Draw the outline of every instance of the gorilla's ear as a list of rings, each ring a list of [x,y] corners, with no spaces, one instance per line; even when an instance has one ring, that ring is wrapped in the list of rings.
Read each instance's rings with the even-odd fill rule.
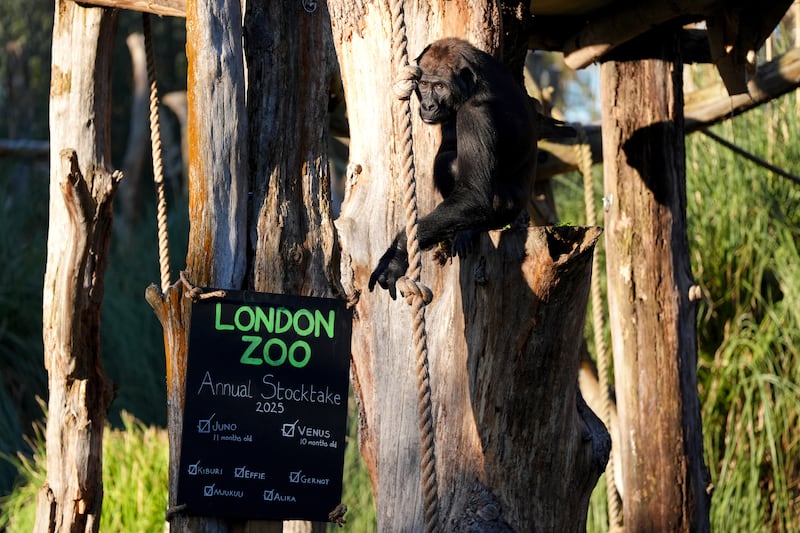
[[[468,65],[461,68],[457,74],[457,78],[462,91],[462,95],[466,98],[473,94],[477,81],[477,76],[474,70]]]

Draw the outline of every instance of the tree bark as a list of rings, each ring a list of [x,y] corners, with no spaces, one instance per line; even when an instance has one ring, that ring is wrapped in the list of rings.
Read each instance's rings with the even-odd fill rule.
[[[578,395],[576,379],[593,239],[591,231],[537,230],[503,233],[494,245],[486,235],[474,254],[441,267],[431,267],[430,252],[423,255],[423,281],[436,294],[426,313],[438,479],[439,528],[444,531],[578,531],[584,529],[588,497],[607,459],[608,434]],[[392,24],[386,6],[373,2],[330,1],[329,5],[351,128],[350,162],[342,214],[336,222],[342,248],[342,279],[348,295],[360,294],[354,323],[352,379],[361,412],[360,445],[377,495],[379,531],[421,531],[423,524],[418,426],[409,309],[401,301],[392,301],[384,291],[366,292],[368,276],[402,224],[402,185],[396,183],[400,162],[392,85],[397,76],[392,63]],[[430,40],[449,35],[462,36],[491,53],[499,48],[502,33],[494,3],[438,2],[405,5],[409,57],[416,57]],[[438,141],[435,129],[421,124],[414,111],[414,147],[420,212],[428,212],[439,200],[431,179],[432,162]]]
[[[236,289],[242,288],[246,268],[247,174],[247,118],[245,104],[245,78],[242,45],[241,6],[239,0],[191,0],[187,4],[188,117],[187,134],[190,157],[188,176],[190,186],[189,203],[189,217],[192,222],[189,235],[187,267],[192,282],[199,285]]]
[[[100,354],[99,332],[105,273],[113,215],[112,202],[120,176],[107,170],[110,158],[110,75],[111,53],[116,23],[115,12],[102,8],[83,8],[68,0],[60,0],[56,2],[53,40],[50,110],[51,142],[58,150],[51,150],[50,211],[47,263],[43,295],[43,337],[49,392],[46,438],[47,479],[38,496],[35,531],[98,531],[102,501],[102,438],[107,411],[113,396],[111,385],[104,372]]]
[[[686,232],[685,161],[682,83],[682,68],[677,39],[665,39],[660,59],[603,63],[601,71],[605,173],[605,195],[610,201],[606,214],[607,275],[617,401],[622,449],[624,496],[623,502],[625,531],[709,531],[707,475],[703,461],[701,420],[696,383],[696,305],[690,297],[692,281]]]
[[[325,3],[320,3],[315,11],[308,13],[298,1],[280,10],[264,3],[250,2],[245,15],[245,51],[248,67],[249,165],[253,216],[249,226],[251,260],[249,286],[257,291],[312,296],[331,297],[338,280],[332,266],[338,262],[338,252],[331,212],[327,151],[329,86],[336,68],[330,29],[330,18]]]
[[[577,387],[583,327],[591,273],[591,258],[600,232],[598,228],[535,227],[520,235],[502,233],[498,244],[485,237],[479,254],[462,261],[459,274],[466,350],[453,350],[454,364],[440,368],[440,387],[447,391],[449,382],[457,382],[465,354],[472,410],[482,447],[472,458],[441,457],[445,472],[472,471],[461,461],[482,460],[488,484],[501,502],[504,518],[514,531],[584,531],[590,494],[607,461],[610,448],[609,435],[599,418],[585,405]],[[436,337],[448,339],[454,332],[430,328]],[[456,429],[442,416],[443,428],[448,434]],[[450,437],[444,436],[442,449],[450,449]],[[442,400],[445,407],[457,400],[456,396]],[[455,530],[465,530],[468,523],[456,523]],[[456,492],[468,478],[455,481]],[[565,506],[575,511],[565,513]]]
[[[238,0],[190,0],[187,5],[188,108],[187,133],[189,152],[189,214],[191,222],[187,256],[187,270],[189,281],[197,286],[230,289],[242,289],[246,268],[247,158],[244,64],[242,49],[241,8]],[[167,362],[168,431],[170,444],[169,501],[167,516],[173,532],[228,532],[232,526],[225,520],[205,517],[189,517],[181,512],[180,502],[176,501],[182,428],[190,304],[183,296],[183,286],[177,283],[162,294],[155,284],[148,288],[145,296],[163,325]]]

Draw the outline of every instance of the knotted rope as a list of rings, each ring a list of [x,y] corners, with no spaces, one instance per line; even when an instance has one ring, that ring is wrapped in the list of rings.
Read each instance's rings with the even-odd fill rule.
[[[400,131],[398,136],[401,144],[399,152],[402,161],[401,178],[404,185],[404,200],[409,268],[406,276],[397,281],[398,288],[412,308],[413,318],[413,343],[416,354],[417,400],[421,450],[421,464],[423,491],[423,504],[426,532],[438,532],[438,488],[435,464],[434,436],[425,324],[425,305],[433,299],[431,290],[420,284],[421,256],[418,240],[418,217],[412,140],[410,95],[420,75],[419,68],[408,64],[406,29],[402,0],[393,0],[390,5],[393,31],[392,44],[393,63],[401,79],[393,87],[401,103],[397,103]]]
[[[152,34],[150,17],[148,13],[143,13],[143,26],[148,80],[150,89],[149,103],[149,115],[151,138],[151,145],[155,186],[157,198],[157,219],[159,250],[159,261],[161,284],[161,289],[164,293],[169,287],[171,278],[170,269],[167,223],[167,209],[163,170],[160,127],[158,112],[158,94],[152,40]]]
[[[602,415],[607,426],[611,430],[611,421],[612,403],[608,380],[608,349],[605,342],[604,333],[604,321],[602,301],[602,294],[599,275],[599,254],[595,251],[592,267],[593,273],[591,284],[592,315],[598,372],[599,385],[601,390],[602,406]],[[583,176],[585,206],[587,219],[587,225],[593,226],[597,224],[595,207],[591,149],[584,128],[577,126],[578,141],[574,146],[579,168]],[[614,450],[612,450],[607,464],[606,473],[607,496],[610,530],[619,530],[622,524],[620,503],[614,475]]]

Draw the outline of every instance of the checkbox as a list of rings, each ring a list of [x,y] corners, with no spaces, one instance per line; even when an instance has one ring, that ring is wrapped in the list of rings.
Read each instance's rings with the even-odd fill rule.
[[[236,467],[235,470],[235,477],[238,478],[242,478],[246,469],[246,467]]]
[[[199,466],[201,461],[198,461],[197,463],[189,465],[188,468],[188,474],[191,475],[197,475]]]
[[[204,487],[204,495],[205,497],[209,497],[213,496],[214,492],[214,488],[215,484],[211,484],[213,485],[208,485]]]
[[[215,412],[207,419],[203,419],[199,420],[197,428],[199,433],[210,433],[211,422],[215,416]]]
[[[300,476],[302,471],[298,471],[296,472],[290,472],[290,474],[289,479],[291,483],[299,483],[300,479]]]
[[[294,437],[296,425],[298,424],[299,420],[297,420],[291,424],[285,423],[282,427],[282,436],[285,437],[290,437],[288,438]]]

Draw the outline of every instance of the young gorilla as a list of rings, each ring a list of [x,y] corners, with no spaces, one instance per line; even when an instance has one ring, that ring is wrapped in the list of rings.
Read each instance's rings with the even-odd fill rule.
[[[514,221],[526,206],[531,193],[536,161],[535,113],[525,92],[502,63],[463,40],[448,38],[431,43],[416,60],[422,72],[416,88],[422,122],[441,125],[441,144],[435,159],[433,173],[434,183],[444,199],[433,211],[418,221],[418,236],[421,249],[427,249],[442,241],[452,243],[454,252],[462,255],[469,240],[476,232],[500,228]],[[396,281],[405,274],[408,267],[405,232],[400,230],[369,279],[370,292],[378,284],[396,298]]]

